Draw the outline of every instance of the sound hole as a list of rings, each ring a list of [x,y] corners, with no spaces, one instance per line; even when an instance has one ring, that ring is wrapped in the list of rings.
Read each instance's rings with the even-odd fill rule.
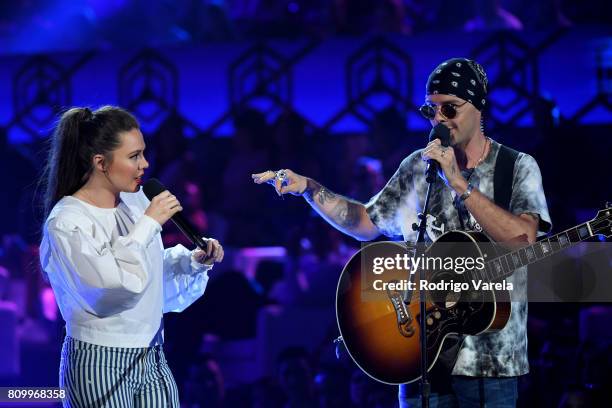
[[[439,272],[431,276],[428,282],[428,288],[427,292],[432,302],[441,309],[450,309],[456,306],[462,296],[461,286],[463,279],[461,275],[458,275],[452,272]]]

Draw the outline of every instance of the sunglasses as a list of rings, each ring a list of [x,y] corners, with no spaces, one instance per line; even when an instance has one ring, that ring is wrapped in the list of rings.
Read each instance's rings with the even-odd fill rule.
[[[457,108],[461,107],[467,103],[466,101],[459,105],[451,103],[446,103],[439,105],[440,109],[440,113],[447,119],[454,119],[457,115]],[[428,103],[422,105],[419,109],[419,111],[426,119],[430,120],[434,120],[437,110],[438,105],[426,104]]]

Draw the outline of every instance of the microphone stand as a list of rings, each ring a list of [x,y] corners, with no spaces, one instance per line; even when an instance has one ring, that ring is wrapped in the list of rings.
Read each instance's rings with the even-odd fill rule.
[[[421,381],[420,381],[422,408],[429,408],[429,399],[431,392],[431,385],[429,381],[428,374],[427,342],[426,329],[426,291],[419,289],[420,313],[420,318],[419,322],[420,328],[421,369]],[[428,167],[427,172],[426,180],[428,184],[425,203],[421,214],[419,214],[420,221],[418,226],[417,245],[417,256],[424,252],[426,225],[427,216],[429,212],[430,199],[433,185],[437,178],[438,162],[432,161]],[[422,266],[419,271],[419,282],[426,280],[425,271]]]
[[[428,378],[427,338],[426,333],[426,291],[419,289],[420,315],[419,323],[420,331],[420,339],[421,361],[420,368],[421,374],[420,387],[422,408],[429,408],[429,400],[431,392],[431,385]],[[415,255],[417,257],[424,252],[426,225],[427,216],[429,212],[430,199],[433,185],[437,179],[437,172],[440,165],[435,161],[431,160],[426,173],[426,179],[428,186],[424,205],[422,213],[418,214],[419,224],[414,223],[412,226],[413,230],[418,231]],[[420,282],[425,280],[425,271],[422,266],[419,270],[418,281]],[[407,307],[410,303],[410,299],[407,292],[404,298],[404,302]]]

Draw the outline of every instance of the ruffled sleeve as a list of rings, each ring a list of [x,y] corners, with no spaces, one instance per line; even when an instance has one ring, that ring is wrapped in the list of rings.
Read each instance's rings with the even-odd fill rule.
[[[212,265],[202,265],[193,258],[193,252],[179,244],[174,247],[170,248],[164,250],[164,313],[171,312],[181,312],[203,295],[209,278],[207,272],[212,269]]]

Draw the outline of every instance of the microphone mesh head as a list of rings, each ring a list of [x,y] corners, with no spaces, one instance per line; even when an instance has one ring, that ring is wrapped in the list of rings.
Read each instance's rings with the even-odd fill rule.
[[[162,192],[166,190],[165,186],[158,180],[154,178],[150,178],[143,186],[143,191],[147,198],[151,200],[156,196]]]
[[[436,139],[440,139],[442,146],[448,147],[450,144],[450,131],[448,127],[441,123],[439,123],[430,131],[429,138],[430,142]]]

